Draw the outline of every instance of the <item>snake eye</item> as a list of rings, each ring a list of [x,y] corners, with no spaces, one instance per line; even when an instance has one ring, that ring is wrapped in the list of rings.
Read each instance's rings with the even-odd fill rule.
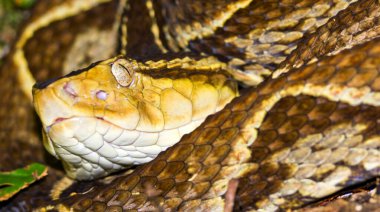
[[[129,86],[133,83],[134,79],[134,69],[133,67],[127,60],[123,59],[119,59],[112,63],[111,70],[112,73],[116,80],[120,86],[125,87]]]

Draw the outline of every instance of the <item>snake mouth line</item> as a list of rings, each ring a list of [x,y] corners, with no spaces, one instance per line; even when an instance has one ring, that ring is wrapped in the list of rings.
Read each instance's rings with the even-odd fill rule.
[[[103,117],[99,117],[93,116],[95,117],[81,116],[73,116],[71,117],[59,117],[54,120],[52,124],[48,125],[46,128],[46,132],[49,133],[50,129],[55,125],[67,120],[69,120],[75,118],[92,118],[103,121],[107,123],[118,127],[121,128],[121,127],[114,124],[108,121],[106,121]]]
[[[77,116],[72,116],[74,117],[70,117],[66,118],[60,117],[54,120],[53,124],[49,125],[51,126],[55,124],[58,124],[60,122],[74,118],[92,118],[108,122],[109,121],[106,121],[103,117],[99,117],[93,116],[95,117],[80,116],[81,117]]]

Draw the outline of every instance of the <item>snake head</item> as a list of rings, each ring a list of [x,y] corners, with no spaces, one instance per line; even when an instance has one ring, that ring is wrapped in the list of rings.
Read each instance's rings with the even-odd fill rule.
[[[122,165],[120,163],[110,162],[111,158],[116,160],[119,154],[114,147],[105,141],[105,139],[114,140],[124,131],[132,131],[136,129],[140,117],[138,109],[139,95],[139,89],[136,84],[139,76],[135,72],[136,67],[130,60],[120,56],[96,63],[87,68],[75,71],[59,79],[36,84],[33,89],[33,101],[35,109],[43,124],[44,145],[47,151],[59,159],[65,161],[65,169],[70,177],[83,180],[102,176],[119,169],[127,163],[132,164],[133,160],[129,160]],[[129,139],[137,136],[132,132]]]
[[[222,109],[224,105],[237,95],[236,84],[227,83],[229,77],[216,73],[212,79],[210,75],[194,74],[189,77],[157,77],[157,73],[153,77],[140,70],[140,64],[133,60],[121,56],[96,63],[84,69],[73,72],[57,80],[36,84],[33,90],[34,107],[42,122],[44,135],[44,145],[49,152],[59,159],[64,161],[64,168],[70,177],[81,180],[88,180],[104,176],[115,171],[134,165],[146,163],[153,159],[162,151],[179,141],[181,136],[195,129],[210,114]],[[160,67],[164,67],[160,62]]]

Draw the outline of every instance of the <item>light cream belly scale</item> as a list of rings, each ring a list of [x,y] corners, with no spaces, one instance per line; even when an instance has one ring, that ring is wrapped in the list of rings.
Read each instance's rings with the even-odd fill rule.
[[[55,141],[51,143],[57,157],[65,161],[65,168],[68,174],[71,178],[82,179],[87,179],[99,177],[132,165],[144,164],[152,160],[161,152],[178,142],[183,135],[190,132],[201,124],[203,120],[195,120],[179,128],[164,130],[160,132],[144,132],[133,130],[126,130],[117,126],[95,118],[79,117],[77,118],[68,119],[52,126],[49,131],[50,139]],[[69,133],[63,129],[71,129]]]

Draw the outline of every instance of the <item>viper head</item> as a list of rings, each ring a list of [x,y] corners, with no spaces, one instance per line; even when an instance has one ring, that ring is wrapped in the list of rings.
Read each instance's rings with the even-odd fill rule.
[[[130,165],[145,163],[153,159],[161,152],[178,141],[182,135],[193,130],[210,114],[219,110],[237,94],[236,87],[225,83],[228,79],[222,75],[218,76],[214,79],[209,79],[208,76],[196,74],[186,78],[154,77],[142,71],[138,62],[120,56],[96,63],[87,68],[72,73],[55,81],[36,84],[33,91],[34,106],[43,124],[44,144],[47,150],[57,158],[64,161],[64,166],[69,176],[76,179],[85,180],[100,177]]]

